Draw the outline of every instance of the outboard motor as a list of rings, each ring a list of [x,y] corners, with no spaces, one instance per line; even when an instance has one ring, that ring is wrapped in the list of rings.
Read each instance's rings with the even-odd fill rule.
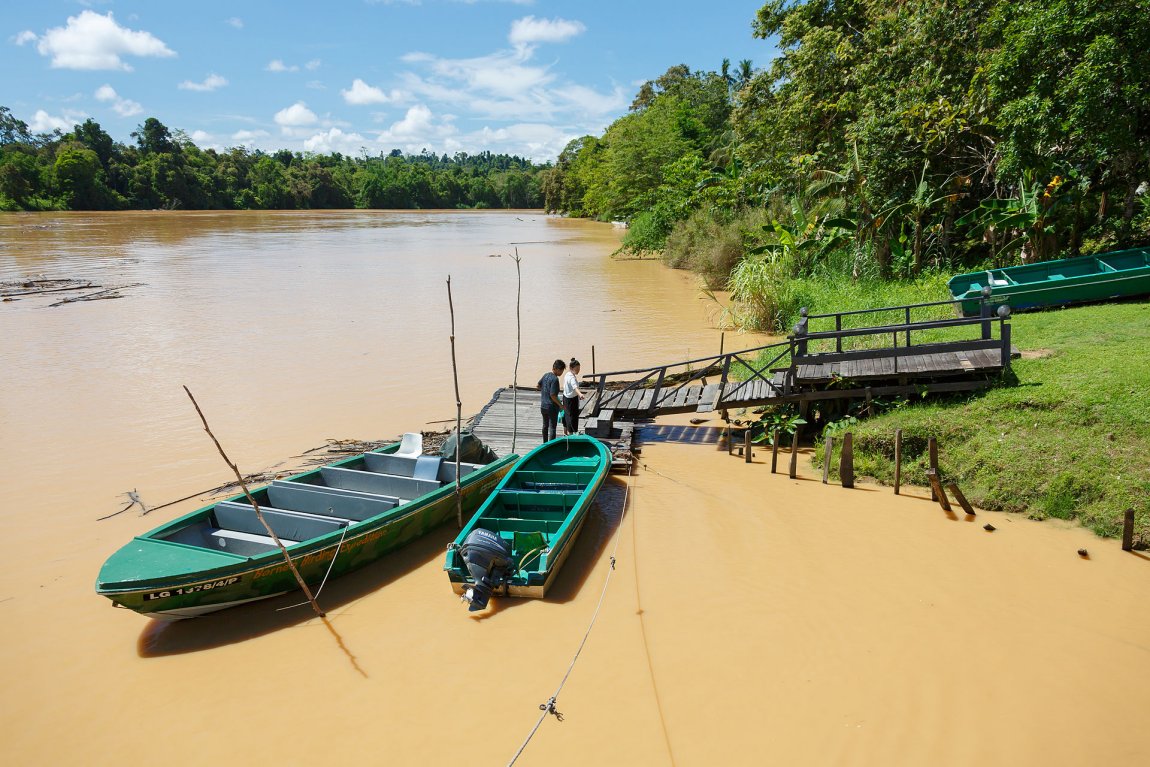
[[[469,534],[460,548],[459,553],[475,583],[464,591],[462,599],[469,603],[469,611],[473,612],[485,608],[492,593],[505,579],[512,564],[512,552],[497,533],[481,528],[476,528]]]

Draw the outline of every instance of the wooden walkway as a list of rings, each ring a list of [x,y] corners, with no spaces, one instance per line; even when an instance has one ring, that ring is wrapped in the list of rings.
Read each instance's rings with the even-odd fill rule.
[[[951,303],[941,302],[823,315],[805,315],[786,341],[737,352],[642,369],[583,376],[596,390],[584,405],[583,414],[609,412],[612,418],[641,418],[673,413],[708,412],[778,403],[857,398],[931,392],[954,392],[987,387],[1019,354],[1012,345],[1008,310],[996,315],[985,300],[979,317],[914,321],[911,311]],[[856,322],[880,312],[894,312],[905,320],[894,324],[863,325],[844,329],[844,317]],[[809,320],[835,325],[833,330],[809,331]]]
[[[511,387],[498,389],[490,400],[470,421],[470,431],[500,457],[515,454],[523,455],[542,444],[542,422],[539,390],[519,386],[516,394]],[[630,464],[634,435],[634,425],[629,422],[614,423],[610,417],[598,418],[584,405],[580,422],[580,432],[596,437],[612,451],[614,469],[626,469]],[[562,434],[561,422],[557,433]]]

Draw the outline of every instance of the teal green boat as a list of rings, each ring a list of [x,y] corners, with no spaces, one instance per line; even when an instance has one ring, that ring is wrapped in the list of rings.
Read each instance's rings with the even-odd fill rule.
[[[1089,256],[1040,262],[1013,267],[963,274],[953,277],[947,284],[954,299],[960,303],[962,314],[968,316],[978,315],[984,288],[989,288],[992,303],[1007,304],[1014,310],[1132,297],[1150,293],[1150,248],[1138,248]]]
[[[322,582],[368,564],[422,536],[455,515],[456,463],[425,455],[405,437],[405,441],[274,482],[253,492],[264,519],[285,545],[304,581],[314,590]],[[203,507],[135,538],[108,558],[97,577],[96,591],[117,605],[163,621],[190,618],[298,589],[282,553],[243,494]],[[459,475],[464,515],[472,514],[519,458],[514,455],[487,464],[459,463]]]
[[[469,603],[471,612],[484,608],[493,592],[510,596],[544,598],[572,549],[595,498],[611,468],[611,454],[600,441],[582,434],[546,442],[519,460],[448,549],[445,566],[453,590]]]

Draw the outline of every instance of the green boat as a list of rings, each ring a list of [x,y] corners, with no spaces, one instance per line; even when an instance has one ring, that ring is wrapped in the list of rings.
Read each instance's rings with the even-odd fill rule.
[[[1040,262],[1013,267],[963,274],[953,277],[947,284],[954,299],[959,302],[962,314],[967,317],[979,314],[984,289],[989,288],[992,303],[1007,304],[1015,310],[1131,297],[1150,293],[1150,248],[1138,248],[1082,257]]]
[[[284,544],[302,577],[313,590],[324,580],[360,568],[411,542],[455,516],[456,464],[436,456],[422,455],[420,435],[412,434],[397,443],[272,483],[253,492],[264,519]],[[299,587],[280,550],[243,494],[201,508],[137,537],[110,556],[99,573],[95,590],[118,606],[164,621],[189,618],[289,592]],[[485,500],[519,457],[512,455],[485,465],[460,462],[459,471],[463,510],[468,516]]]
[[[471,611],[483,609],[493,593],[522,597],[543,598],[573,548],[591,506],[611,467],[611,454],[600,441],[582,434],[546,442],[520,459],[448,548],[445,566],[453,590],[469,603]]]

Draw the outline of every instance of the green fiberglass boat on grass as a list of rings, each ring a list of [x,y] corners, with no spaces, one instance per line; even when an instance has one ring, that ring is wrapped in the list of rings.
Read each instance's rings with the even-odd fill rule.
[[[420,435],[414,433],[399,443],[327,465],[252,491],[264,518],[284,544],[305,582],[314,590],[325,578],[335,577],[368,564],[418,538],[455,515],[456,463],[421,454]],[[190,618],[294,590],[299,587],[280,551],[243,494],[199,509],[137,537],[113,554],[99,572],[95,590],[118,606],[164,620]],[[463,511],[469,515],[482,503],[518,458],[510,456],[485,465],[461,462],[459,472]]]
[[[948,288],[965,316],[978,315],[984,288],[989,288],[991,300],[996,303],[1005,303],[1015,310],[1130,297],[1150,293],[1150,248],[1139,248],[1088,256],[1033,263],[1020,266],[963,274],[953,277],[948,283]]]
[[[592,504],[611,467],[611,454],[602,443],[592,437],[577,435],[548,441],[519,460],[449,547],[444,567],[454,591],[469,603],[472,611],[484,608],[493,593],[525,597],[543,598],[571,551]]]

